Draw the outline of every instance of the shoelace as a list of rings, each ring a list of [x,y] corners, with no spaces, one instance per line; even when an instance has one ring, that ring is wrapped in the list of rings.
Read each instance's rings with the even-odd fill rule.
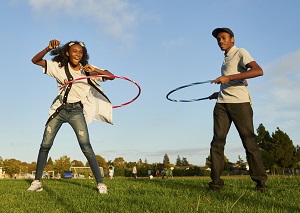
[[[99,191],[106,191],[107,193],[107,187],[103,185],[101,185],[97,187]]]
[[[41,184],[38,182],[32,182],[32,184],[30,185],[35,186],[39,186]]]

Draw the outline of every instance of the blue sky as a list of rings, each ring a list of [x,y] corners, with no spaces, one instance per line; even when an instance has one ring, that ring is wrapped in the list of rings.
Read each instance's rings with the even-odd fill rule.
[[[71,40],[85,41],[90,57],[89,63],[109,70],[116,75],[128,77],[136,81],[142,88],[141,96],[133,103],[113,111],[114,125],[94,121],[89,127],[91,142],[96,153],[108,160],[113,160],[117,157],[122,157],[127,161],[135,161],[147,159],[148,163],[162,162],[165,152],[169,156],[171,163],[175,163],[177,156],[184,157],[191,163],[197,165],[205,165],[205,159],[209,154],[209,148],[212,137],[212,113],[215,101],[204,101],[189,103],[176,103],[168,101],[165,97],[169,91],[179,86],[195,82],[213,79],[219,76],[223,55],[211,33],[215,27],[229,27],[234,31],[236,47],[245,47],[264,70],[264,76],[249,80],[248,88],[253,99],[254,121],[255,130],[261,122],[271,134],[278,127],[288,134],[295,145],[300,145],[299,123],[300,117],[299,104],[300,74],[298,65],[300,58],[299,19],[300,1],[295,0],[279,1],[256,0],[200,1],[196,0],[182,1],[166,0],[162,1],[130,0],[6,0],[1,3],[1,35],[2,81],[0,85],[2,93],[0,109],[1,130],[0,156],[4,159],[14,158],[28,163],[36,161],[50,105],[57,91],[55,79],[42,74],[41,68],[32,64],[31,59],[37,52],[46,47],[50,39],[59,39],[63,44]],[[64,155],[77,160],[86,161],[79,147],[73,130],[65,123],[58,134],[49,155],[54,160]],[[102,87],[115,105],[130,100],[138,93],[135,85],[123,80],[102,83]],[[245,160],[245,153],[234,125],[233,124],[227,139],[225,153],[231,162],[235,162],[239,155]],[[179,98],[197,98],[208,95],[218,90],[218,85],[201,85],[173,94]],[[45,58],[50,59],[49,54]]]

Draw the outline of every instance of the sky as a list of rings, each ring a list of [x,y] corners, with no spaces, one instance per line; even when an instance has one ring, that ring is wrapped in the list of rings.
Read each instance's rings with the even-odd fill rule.
[[[95,153],[102,156],[107,161],[120,157],[127,161],[136,162],[140,159],[149,163],[161,163],[166,152],[171,163],[175,163],[178,156],[186,159],[191,164],[203,166],[208,155],[213,132],[213,118],[212,114],[215,100],[209,100],[187,103],[178,103],[167,100],[166,95],[169,91],[186,84],[214,79],[220,76],[220,68],[224,56],[211,32],[218,27],[230,27],[235,34],[235,45],[247,49],[264,71],[264,76],[248,80],[249,84],[248,89],[253,100],[254,122],[255,130],[262,123],[271,135],[278,128],[288,134],[294,145],[300,145],[300,113],[299,106],[300,72],[298,64],[300,60],[300,41],[299,36],[300,0],[275,0],[271,2],[267,0],[215,0],[209,1],[187,0],[154,0],[150,1],[142,0],[8,0],[1,3],[1,55],[2,63],[0,88],[2,92],[0,110],[0,156],[4,159],[15,159],[29,163],[36,161],[50,106],[58,90],[54,79],[42,73],[42,68],[31,63],[31,57],[47,46],[50,40],[57,39],[63,44],[71,40],[84,41],[90,57],[89,63],[101,68],[107,69],[117,76],[122,76],[132,79],[140,85],[141,91],[139,98],[130,104],[113,110],[113,125],[94,120],[89,126],[90,139]],[[66,154],[72,160],[80,160],[85,164],[86,160],[80,149],[74,133],[69,124],[64,124],[56,137],[49,155],[55,161]],[[138,91],[137,86],[127,80],[118,79],[100,84],[115,106],[128,101],[135,97]],[[227,138],[225,153],[230,162],[236,162],[239,156],[245,160],[245,150],[233,124]],[[172,94],[172,98],[185,99],[200,98],[218,91],[220,85],[202,84],[182,90]],[[51,59],[51,55],[46,55],[44,59]]]

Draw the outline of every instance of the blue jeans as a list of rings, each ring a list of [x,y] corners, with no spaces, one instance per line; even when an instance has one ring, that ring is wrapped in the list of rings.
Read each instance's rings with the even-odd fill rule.
[[[267,180],[267,176],[265,170],[258,145],[257,144],[256,136],[254,132],[253,121],[253,111],[250,103],[216,103],[214,110],[214,134],[213,139],[211,143],[210,156],[211,154],[211,177],[212,181],[210,184],[211,187],[217,186],[221,188],[224,184],[223,180],[220,177],[222,172],[224,168],[224,150],[226,139],[228,133],[232,122],[233,122],[236,127],[242,141],[243,146],[246,151],[246,155],[249,166],[249,172],[251,179],[257,183],[257,185],[264,185]]]
[[[41,180],[44,168],[47,160],[48,154],[53,144],[55,138],[59,130],[63,123],[69,123],[73,129],[76,135],[81,149],[88,161],[97,183],[102,183],[102,178],[99,166],[94,152],[90,143],[88,130],[84,115],[82,106],[80,102],[75,104],[68,104],[62,108],[58,115],[51,120],[46,126],[45,128],[42,142],[40,146],[37,162],[35,180]]]

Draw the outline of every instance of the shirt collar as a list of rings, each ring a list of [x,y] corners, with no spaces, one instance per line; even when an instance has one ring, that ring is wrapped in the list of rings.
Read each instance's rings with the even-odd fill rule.
[[[234,44],[227,53],[224,53],[225,57],[227,57],[233,54],[237,49],[237,48]]]

